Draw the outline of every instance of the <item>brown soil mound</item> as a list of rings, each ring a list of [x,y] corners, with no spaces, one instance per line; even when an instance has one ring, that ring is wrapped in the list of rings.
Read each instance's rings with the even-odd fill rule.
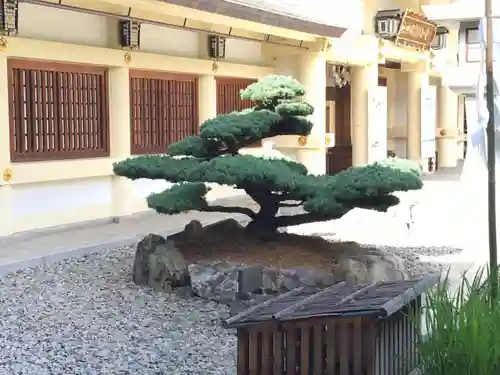
[[[261,264],[267,266],[274,266],[287,268],[300,267],[316,268],[330,271],[335,259],[335,254],[347,248],[360,247],[355,243],[335,243],[329,242],[319,237],[312,237],[281,233],[276,235],[272,241],[264,241],[248,235],[243,228],[231,228],[230,232],[222,231],[215,225],[206,229],[199,235],[193,238],[176,241],[176,245],[183,254],[188,262],[201,262],[218,260],[249,264]]]

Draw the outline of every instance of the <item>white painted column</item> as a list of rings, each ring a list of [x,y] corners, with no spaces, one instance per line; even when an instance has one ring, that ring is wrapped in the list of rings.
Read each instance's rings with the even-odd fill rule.
[[[216,81],[214,75],[203,75],[198,78],[198,116],[200,125],[207,120],[215,117],[217,113],[217,102]]]
[[[305,53],[300,57],[299,64],[299,70],[300,82],[304,85],[306,92],[304,100],[315,108],[313,115],[308,118],[313,122],[314,126],[311,133],[311,137],[318,143],[314,148],[303,148],[298,151],[298,161],[306,166],[310,173],[317,174],[326,174],[326,149],[324,146],[324,140],[326,129],[326,60],[323,54],[319,53]]]
[[[439,130],[437,137],[437,145],[439,168],[455,167],[457,165],[458,147],[457,137],[458,119],[458,99],[456,94],[454,93],[447,87],[440,85],[437,89],[438,93],[437,94],[437,126]]]
[[[4,181],[3,175],[5,171],[11,169],[13,173],[13,181],[15,181],[15,169],[12,165],[10,159],[10,130],[9,113],[8,84],[7,77],[8,79],[7,59],[5,55],[0,55],[0,174],[0,237],[11,235],[13,232],[13,189],[10,181]]]
[[[421,157],[421,109],[422,105],[421,96],[421,91],[422,87],[429,84],[429,77],[427,73],[417,72],[409,72],[408,74],[407,101],[407,158],[420,164],[422,162]]]
[[[368,163],[369,142],[368,95],[368,90],[378,86],[378,64],[371,64],[366,66],[352,68],[351,85],[351,117],[352,139],[352,162],[353,166],[361,166]]]
[[[125,67],[119,68],[111,68],[109,71],[109,110],[110,132],[110,156],[116,161],[120,161],[131,156],[131,131],[130,98],[129,69]],[[132,180],[112,175],[112,216],[117,220],[123,216],[134,213],[134,189]]]
[[[396,117],[397,95],[396,84],[396,71],[389,69],[386,70],[387,94],[387,114],[388,140],[387,146],[388,150],[396,151],[396,142],[394,137],[397,126]]]

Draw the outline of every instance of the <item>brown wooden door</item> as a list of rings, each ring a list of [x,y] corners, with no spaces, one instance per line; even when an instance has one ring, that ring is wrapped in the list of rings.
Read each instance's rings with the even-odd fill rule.
[[[326,155],[327,173],[330,174],[336,173],[352,166],[351,124],[350,107],[350,86],[347,85],[341,88],[333,87],[327,87],[326,97],[328,101],[334,101],[335,105],[335,113],[334,118],[335,124],[334,128],[335,138],[335,146],[329,149],[328,150]]]

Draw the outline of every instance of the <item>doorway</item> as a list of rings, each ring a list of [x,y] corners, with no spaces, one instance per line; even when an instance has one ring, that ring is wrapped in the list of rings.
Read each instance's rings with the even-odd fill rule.
[[[326,132],[335,133],[335,143],[334,147],[328,148],[326,154],[326,174],[334,174],[352,166],[351,122],[350,115],[350,93],[351,89],[349,84],[342,87],[327,87],[326,90],[327,113]]]

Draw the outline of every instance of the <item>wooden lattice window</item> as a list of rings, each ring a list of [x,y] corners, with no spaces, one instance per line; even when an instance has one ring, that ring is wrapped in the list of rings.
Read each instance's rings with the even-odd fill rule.
[[[197,86],[197,80],[195,76],[149,71],[130,71],[131,120],[131,153],[138,154],[165,153],[169,144],[180,140],[187,136],[197,134],[198,129]]]
[[[236,111],[241,111],[245,109],[250,108],[255,104],[249,100],[242,100],[240,96],[240,91],[256,81],[252,79],[228,78],[220,77],[216,79],[217,103],[217,115],[230,113]],[[261,147],[263,141],[259,141],[247,147]]]
[[[109,139],[107,69],[102,67],[47,62],[20,60],[8,60],[9,78],[11,160],[15,162],[100,157],[109,155]]]
[[[229,78],[216,78],[217,102],[217,114],[227,114],[236,111],[240,111],[244,109],[251,108],[254,104],[249,100],[241,100],[240,95],[240,91],[256,81],[251,79]]]

